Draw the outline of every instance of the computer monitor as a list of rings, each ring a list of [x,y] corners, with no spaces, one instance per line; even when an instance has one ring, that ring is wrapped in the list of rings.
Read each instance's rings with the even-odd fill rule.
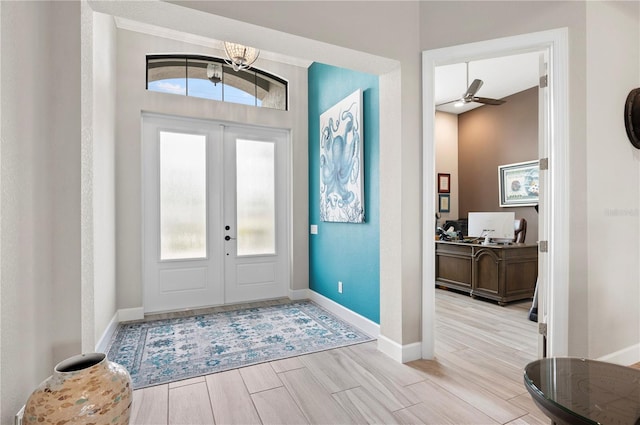
[[[514,237],[514,232],[515,212],[468,212],[468,236],[473,237],[484,238],[489,237],[493,242],[502,243],[507,243],[513,241]]]

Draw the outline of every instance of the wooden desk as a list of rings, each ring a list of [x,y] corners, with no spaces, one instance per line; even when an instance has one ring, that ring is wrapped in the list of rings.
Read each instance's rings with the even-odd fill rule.
[[[533,298],[538,270],[538,249],[536,244],[484,245],[480,244],[442,241],[436,241],[436,258],[435,262],[436,280],[436,285],[466,292],[475,297],[481,297],[495,300],[501,305],[517,300]]]

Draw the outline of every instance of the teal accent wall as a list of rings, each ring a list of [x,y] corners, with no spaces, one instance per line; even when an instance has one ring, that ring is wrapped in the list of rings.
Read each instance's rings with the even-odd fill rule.
[[[379,324],[380,316],[379,181],[379,80],[378,76],[313,62],[308,71],[309,151],[309,223],[318,225],[318,235],[310,235],[310,289]],[[320,115],[328,109],[358,89],[363,89],[364,206],[365,210],[365,224],[324,222],[320,222],[320,146]],[[338,293],[338,281],[343,281],[343,294]]]

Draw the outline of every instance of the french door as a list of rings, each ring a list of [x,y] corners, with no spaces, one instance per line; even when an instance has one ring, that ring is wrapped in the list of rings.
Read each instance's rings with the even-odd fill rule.
[[[286,295],[289,286],[287,190],[288,168],[288,135],[287,131],[244,126],[231,126],[217,122],[144,114],[143,119],[143,295],[145,312],[169,311],[281,297]]]

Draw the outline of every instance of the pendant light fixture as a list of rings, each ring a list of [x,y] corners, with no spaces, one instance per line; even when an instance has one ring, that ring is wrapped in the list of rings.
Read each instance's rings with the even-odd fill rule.
[[[214,63],[209,63],[207,66],[207,77],[213,84],[214,82],[214,87],[218,83],[222,81],[222,67],[220,64]]]

